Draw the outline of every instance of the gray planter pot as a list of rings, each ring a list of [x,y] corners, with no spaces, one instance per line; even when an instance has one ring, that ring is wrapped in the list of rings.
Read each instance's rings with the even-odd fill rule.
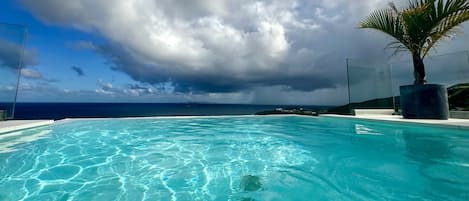
[[[442,119],[446,120],[449,116],[449,110],[447,90],[444,85],[430,84],[424,85],[412,85],[400,86],[400,101],[401,111],[404,118],[413,119]]]

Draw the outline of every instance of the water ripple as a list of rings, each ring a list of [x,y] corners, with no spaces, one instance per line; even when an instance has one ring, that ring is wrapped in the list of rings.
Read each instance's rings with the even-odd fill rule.
[[[0,200],[200,200],[433,200],[437,199],[452,200],[467,200],[469,194],[464,187],[469,185],[469,160],[466,156],[469,145],[468,136],[452,130],[426,130],[419,127],[405,126],[399,127],[372,123],[313,118],[291,117],[232,117],[226,118],[144,119],[73,121],[54,125],[45,129],[32,129],[0,136]],[[263,186],[258,191],[244,192],[241,179],[248,174],[259,178]]]

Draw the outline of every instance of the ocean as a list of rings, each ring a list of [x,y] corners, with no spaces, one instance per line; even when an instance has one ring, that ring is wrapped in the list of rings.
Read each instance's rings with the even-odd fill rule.
[[[205,116],[228,115],[248,115],[267,110],[272,110],[276,108],[297,107],[314,110],[328,108],[324,106],[319,106],[265,105],[233,104],[216,104],[194,103],[16,103],[15,119],[49,119],[78,118],[105,118],[128,117],[164,116]],[[0,107],[3,105],[0,102]]]

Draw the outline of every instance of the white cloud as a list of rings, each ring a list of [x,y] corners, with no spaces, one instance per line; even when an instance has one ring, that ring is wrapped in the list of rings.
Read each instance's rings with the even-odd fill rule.
[[[319,27],[320,23],[303,20],[301,15],[309,14],[296,9],[306,3],[289,0],[253,1],[243,0],[234,2],[226,0],[208,1],[141,1],[133,0],[112,2],[88,0],[72,1],[46,0],[40,2],[24,0],[24,4],[36,15],[48,22],[67,26],[71,25],[80,29],[100,33],[111,40],[131,49],[151,63],[164,63],[173,64],[170,68],[182,68],[190,70],[197,70],[201,68],[222,68],[227,71],[242,72],[258,68],[276,68],[289,50],[289,42],[295,42],[295,38],[288,38],[288,32],[299,32],[304,31],[306,27]],[[327,1],[315,6],[323,8],[324,12],[328,12],[327,8],[337,9],[338,4],[347,4],[339,1]],[[81,45],[92,46],[88,43],[82,41]],[[361,5],[369,4],[364,1],[356,4]],[[227,61],[224,66],[218,65]]]

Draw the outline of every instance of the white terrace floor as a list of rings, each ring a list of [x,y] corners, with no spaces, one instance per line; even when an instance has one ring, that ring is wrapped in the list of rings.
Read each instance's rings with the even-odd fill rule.
[[[414,124],[427,125],[459,129],[469,130],[469,119],[457,119],[451,118],[447,120],[440,120],[418,119],[405,119],[399,115],[391,115],[392,110],[356,110],[356,116],[332,115],[320,115],[325,116],[343,118],[349,118],[360,119],[389,122],[394,122]]]
[[[6,121],[0,121],[0,134],[14,131],[19,130],[25,129],[42,126],[49,125],[54,123],[54,120],[10,120]]]

